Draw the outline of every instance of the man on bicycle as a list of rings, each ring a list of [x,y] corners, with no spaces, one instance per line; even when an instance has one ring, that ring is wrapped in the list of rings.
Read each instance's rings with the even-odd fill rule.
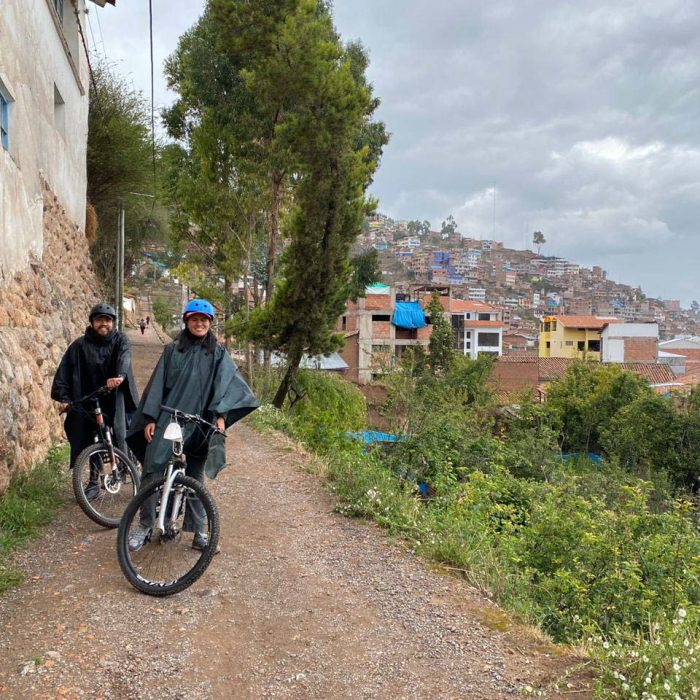
[[[133,412],[138,404],[138,396],[131,363],[131,346],[128,337],[114,328],[116,313],[113,307],[105,303],[99,303],[91,309],[85,334],[70,344],[61,361],[54,377],[51,393],[52,398],[59,403],[59,409],[63,411],[72,402],[104,386],[113,391],[103,400],[102,408],[107,424],[113,427],[116,445],[122,450],[126,450],[127,415]],[[82,450],[92,443],[95,429],[79,406],[69,410],[63,427],[70,444],[70,468],[74,466],[75,460]],[[91,481],[84,493],[89,500],[96,498],[99,493],[98,475],[91,472]]]

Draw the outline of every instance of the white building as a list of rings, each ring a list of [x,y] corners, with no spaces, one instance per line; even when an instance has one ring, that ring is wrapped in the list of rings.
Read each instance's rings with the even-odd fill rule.
[[[86,162],[89,74],[86,52],[86,0],[1,0],[0,9],[0,280],[27,266],[30,254],[41,256],[43,248],[43,182],[56,195],[70,220],[83,230],[85,223],[86,191]]]
[[[461,353],[473,359],[482,354],[502,355],[504,322],[500,319],[500,312],[496,309],[480,302],[451,299],[440,302],[447,307],[455,337],[456,347]]]
[[[618,363],[629,362],[657,362],[659,330],[657,322],[647,323],[611,323],[604,326],[601,332],[601,361]]]

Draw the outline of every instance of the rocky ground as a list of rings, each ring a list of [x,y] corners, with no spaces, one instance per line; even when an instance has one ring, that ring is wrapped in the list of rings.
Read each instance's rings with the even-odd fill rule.
[[[222,550],[201,580],[182,594],[166,599],[149,598],[133,590],[122,576],[116,560],[115,532],[101,529],[86,518],[69,497],[55,524],[16,559],[27,573],[26,584],[0,598],[0,696],[8,698],[139,698],[449,698],[590,697],[586,674],[576,670],[581,663],[523,629],[510,625],[502,612],[459,579],[431,568],[401,543],[391,541],[373,525],[346,519],[334,512],[334,500],[308,470],[310,457],[282,437],[258,434],[247,426],[236,426],[227,438],[230,467],[210,486],[222,516]],[[137,380],[143,388],[162,346],[150,328],[144,336],[132,332]]]

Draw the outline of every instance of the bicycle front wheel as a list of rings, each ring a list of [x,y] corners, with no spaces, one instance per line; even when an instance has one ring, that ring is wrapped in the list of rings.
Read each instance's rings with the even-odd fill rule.
[[[146,481],[124,512],[117,535],[117,553],[120,566],[128,581],[141,592],[155,596],[165,596],[175,594],[189,587],[205,572],[217,550],[219,535],[219,516],[214,500],[203,484],[191,477],[177,474],[166,506],[161,501],[166,477],[160,476]],[[152,503],[155,502],[155,523],[162,507],[166,508],[166,532],[157,532],[151,527],[146,527],[141,523],[148,521],[148,513],[152,514]],[[173,512],[174,505],[179,501],[177,512]]]
[[[101,526],[108,528],[116,528],[127,505],[133,498],[139,487],[140,479],[138,470],[128,456],[115,447],[114,454],[117,465],[116,470],[112,469],[109,450],[105,443],[99,442],[85,448],[78,456],[74,465],[72,479],[74,493],[78,504],[88,517]]]

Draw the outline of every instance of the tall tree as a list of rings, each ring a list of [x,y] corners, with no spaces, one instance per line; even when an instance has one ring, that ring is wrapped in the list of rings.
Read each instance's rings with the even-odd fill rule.
[[[269,303],[274,289],[280,243],[280,221],[286,198],[296,172],[294,162],[290,158],[289,132],[299,118],[297,110],[310,86],[303,81],[304,72],[298,73],[300,66],[292,63],[290,56],[295,52],[297,39],[292,20],[303,3],[299,0],[282,0],[272,3],[267,0],[210,0],[211,13],[217,29],[217,41],[220,52],[232,57],[240,64],[238,75],[243,81],[255,107],[244,115],[244,124],[248,131],[248,144],[256,153],[266,181],[268,202],[266,209],[266,220],[268,239],[265,282],[265,300]],[[321,12],[324,4],[318,3],[317,11]]]
[[[535,231],[533,234],[533,244],[537,246],[537,253],[539,256],[541,246],[545,244],[546,242],[545,236],[539,231]]]
[[[223,288],[206,289],[208,294],[215,297],[223,307],[226,320],[234,310],[238,279],[244,279],[244,297],[248,297],[247,283],[259,249],[258,240],[262,234],[267,198],[262,179],[263,169],[254,142],[252,126],[261,120],[257,105],[241,75],[245,63],[240,56],[221,50],[218,43],[217,25],[207,9],[195,26],[181,37],[176,50],[166,61],[166,74],[169,86],[178,92],[178,100],[162,114],[169,134],[180,142],[167,148],[167,185],[173,208],[173,229],[180,243],[188,248],[190,262],[196,263],[204,275],[208,272],[223,279]]]
[[[287,227],[289,245],[282,259],[281,278],[267,307],[256,310],[247,327],[249,336],[266,347],[284,352],[287,357],[287,369],[272,403],[279,407],[283,405],[304,353],[315,354],[332,352],[341,346],[342,338],[332,330],[352,291],[351,247],[362,229],[363,218],[375,205],[365,197],[383,147],[388,138],[382,124],[370,119],[378,103],[365,79],[367,58],[359,44],[343,47],[336,33],[326,4],[313,0],[300,0],[293,12],[289,12],[280,26],[278,44],[284,47],[290,93],[295,95],[294,109],[284,125],[286,142],[296,164],[294,198]]]
[[[145,241],[164,236],[167,229],[165,211],[149,199],[131,193],[155,194],[154,162],[147,107],[144,97],[127,85],[125,81],[114,75],[106,64],[97,64],[93,70],[94,80],[90,85],[90,102],[88,122],[87,161],[87,200],[97,213],[97,230],[91,240],[91,253],[99,277],[109,289],[113,289],[118,213],[123,203],[125,211],[125,257],[127,269],[137,257]]]
[[[440,301],[439,293],[435,290],[426,309],[430,318],[432,329],[429,344],[429,353],[428,362],[434,374],[440,374],[449,371],[452,366],[456,352],[454,336],[452,328],[444,315],[444,309]]]

